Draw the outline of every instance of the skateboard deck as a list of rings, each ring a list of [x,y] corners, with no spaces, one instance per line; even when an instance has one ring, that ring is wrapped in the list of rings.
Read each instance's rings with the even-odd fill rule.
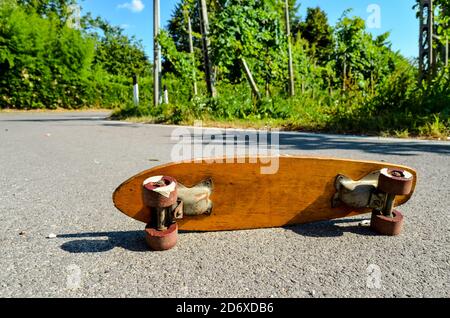
[[[278,227],[352,216],[372,212],[370,208],[357,208],[341,205],[333,207],[332,201],[336,193],[336,176],[344,175],[354,180],[359,180],[373,172],[385,168],[402,169],[413,175],[412,190],[406,195],[397,195],[394,206],[401,205],[408,201],[413,194],[417,177],[413,168],[381,162],[348,160],[328,158],[281,156],[279,157],[266,157],[263,162],[267,163],[269,159],[279,160],[279,170],[273,174],[261,174],[261,169],[267,165],[258,160],[252,164],[250,158],[245,158],[245,163],[233,163],[219,162],[207,163],[200,161],[173,163],[158,166],[140,173],[127,180],[117,188],[113,195],[114,204],[121,212],[137,220],[148,223],[151,217],[151,211],[143,202],[143,182],[153,176],[171,176],[180,184],[188,188],[193,187],[206,180],[210,180],[213,186],[209,198],[212,203],[212,209],[203,215],[186,215],[177,223],[180,231],[215,231],[249,229]]]

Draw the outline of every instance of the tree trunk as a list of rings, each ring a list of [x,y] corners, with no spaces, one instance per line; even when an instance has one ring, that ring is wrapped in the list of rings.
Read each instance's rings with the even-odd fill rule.
[[[199,0],[200,7],[201,27],[203,48],[204,62],[206,80],[208,92],[212,98],[216,97],[216,93],[210,57],[209,25],[207,8],[206,4],[206,0]]]
[[[190,52],[193,65],[195,66],[195,59],[193,43],[192,32],[192,28],[190,15],[188,11],[186,9],[185,14],[185,15],[187,22],[188,28],[189,46],[189,50]],[[194,96],[197,96],[198,92],[196,78],[196,73],[195,68],[194,66],[192,74],[193,82],[193,86]]]
[[[445,52],[445,66],[448,67],[449,65],[449,40],[448,35],[446,39]]]
[[[370,83],[371,87],[371,93],[373,97],[374,94],[374,81],[373,72],[371,72],[371,79]]]
[[[293,63],[292,52],[291,41],[290,22],[289,9],[289,5],[288,0],[285,0],[285,8],[286,30],[288,42],[288,43],[289,69],[289,90],[290,96],[295,96],[295,85],[294,78]]]
[[[262,99],[261,98],[261,95],[258,88],[256,83],[253,78],[252,74],[245,59],[242,57],[241,59],[247,79],[252,89],[252,92],[256,95],[258,100]]]
[[[343,91],[346,91],[346,82],[347,78],[346,77],[347,69],[347,65],[345,61],[344,60],[343,75]]]

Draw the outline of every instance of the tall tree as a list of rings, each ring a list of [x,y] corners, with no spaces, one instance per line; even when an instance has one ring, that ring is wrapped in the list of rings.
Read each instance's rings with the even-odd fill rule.
[[[201,43],[200,17],[199,12],[198,1],[188,0],[184,0],[177,3],[174,9],[166,27],[167,32],[172,38],[176,46],[179,51],[189,52],[189,39],[188,26],[186,22],[186,14],[188,14],[191,20],[191,24],[193,35],[193,45],[200,48],[202,44]]]
[[[306,18],[304,22],[300,24],[300,28],[301,36],[309,42],[313,55],[317,57],[320,64],[326,64],[330,60],[333,49],[333,31],[328,22],[328,19],[326,14],[321,8],[317,7],[315,8],[308,8]]]
[[[124,30],[118,26],[113,26],[100,17],[92,18],[90,14],[83,18],[83,25],[85,30],[89,31],[91,36],[96,40],[96,51],[93,62],[93,67],[99,67],[113,75],[122,75],[131,78],[136,74],[140,74],[149,67],[150,63],[148,58],[145,54],[142,43],[134,37],[129,37],[124,34]]]

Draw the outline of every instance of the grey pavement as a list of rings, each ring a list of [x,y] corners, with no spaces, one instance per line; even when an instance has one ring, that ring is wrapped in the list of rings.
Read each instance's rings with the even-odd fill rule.
[[[143,224],[125,216],[114,208],[111,197],[113,191],[125,179],[145,169],[171,161],[171,151],[175,142],[170,137],[176,126],[133,124],[108,120],[105,112],[68,113],[0,113],[0,297],[450,297],[450,228],[449,207],[450,143],[445,142],[299,133],[281,133],[280,138],[282,154],[325,156],[383,161],[407,165],[417,169],[420,178],[413,198],[401,208],[406,217],[404,232],[398,237],[381,237],[358,225],[366,216],[282,228],[227,232],[195,233],[181,233],[176,248],[165,252],[148,252],[143,239]],[[57,238],[46,238],[52,232]]]

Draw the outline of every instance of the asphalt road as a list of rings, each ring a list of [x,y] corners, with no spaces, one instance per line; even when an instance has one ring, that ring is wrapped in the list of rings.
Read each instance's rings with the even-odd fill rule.
[[[111,194],[122,181],[146,168],[171,161],[171,150],[175,142],[170,139],[174,127],[155,125],[131,124],[106,120],[107,113],[0,113],[0,297],[282,297],[450,297],[450,229],[449,206],[450,142],[404,140],[295,133],[281,134],[281,153],[325,156],[393,162],[410,166],[418,170],[420,179],[414,197],[402,209],[406,218],[404,231],[400,237],[384,237],[373,235],[368,228],[357,226],[362,217],[283,228],[245,231],[205,233],[182,233],[175,249],[165,252],[148,252],[143,239],[143,224],[122,215],[113,206]],[[46,238],[52,232],[57,238]]]

